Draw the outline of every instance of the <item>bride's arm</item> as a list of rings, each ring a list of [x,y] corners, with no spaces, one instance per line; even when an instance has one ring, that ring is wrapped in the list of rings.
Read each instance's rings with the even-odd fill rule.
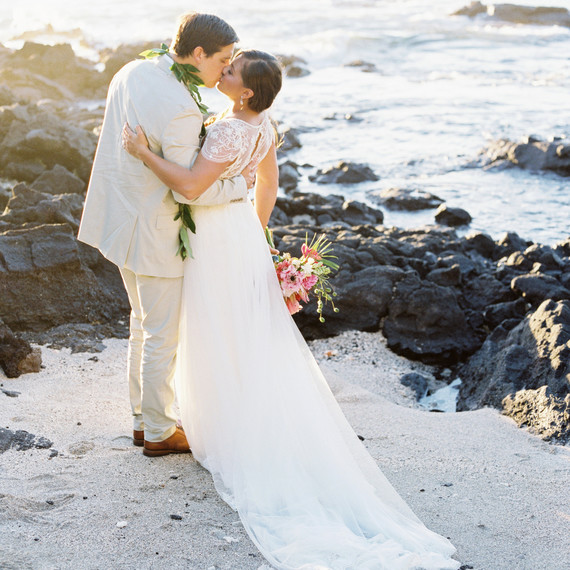
[[[255,209],[263,227],[267,226],[272,211],[275,206],[278,188],[279,178],[279,174],[277,162],[275,141],[266,155],[259,165],[257,171],[255,189]]]
[[[136,134],[126,124],[123,129],[123,147],[133,156],[143,161],[166,186],[190,200],[197,198],[211,186],[221,175],[231,161],[221,163],[208,160],[199,153],[191,168],[189,169],[164,159],[150,150],[145,134],[140,126],[136,126]]]

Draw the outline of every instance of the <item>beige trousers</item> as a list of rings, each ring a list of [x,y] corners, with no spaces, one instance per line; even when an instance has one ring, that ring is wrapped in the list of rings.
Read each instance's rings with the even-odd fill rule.
[[[128,354],[128,378],[134,430],[144,430],[146,441],[163,441],[175,432],[177,419],[174,409],[175,396],[174,379],[183,277],[171,278],[151,277],[137,274],[123,267],[120,271],[124,282],[131,306],[129,347]]]

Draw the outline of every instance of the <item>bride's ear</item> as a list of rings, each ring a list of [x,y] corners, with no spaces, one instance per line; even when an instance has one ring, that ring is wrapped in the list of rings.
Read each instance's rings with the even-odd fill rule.
[[[242,98],[245,100],[252,98],[254,95],[254,91],[249,88],[245,88],[243,93],[242,94]]]

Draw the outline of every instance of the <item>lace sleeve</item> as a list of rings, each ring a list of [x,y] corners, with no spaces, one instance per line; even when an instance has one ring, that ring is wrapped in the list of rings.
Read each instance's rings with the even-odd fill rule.
[[[242,145],[241,134],[229,120],[218,120],[208,128],[207,134],[201,152],[204,157],[211,161],[221,163],[230,162],[236,159],[239,154]]]

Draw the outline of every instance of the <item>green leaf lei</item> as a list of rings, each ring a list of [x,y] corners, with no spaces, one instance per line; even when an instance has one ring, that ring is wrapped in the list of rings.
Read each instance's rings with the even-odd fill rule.
[[[208,113],[208,108],[202,101],[198,87],[205,85],[197,74],[199,70],[191,64],[181,64],[174,61],[170,68],[177,80],[183,84],[188,90],[191,96],[197,105],[200,111],[204,115]],[[193,258],[188,232],[196,233],[196,228],[191,214],[191,210],[188,204],[179,203],[179,210],[174,219],[175,220],[181,219],[181,225],[179,233],[179,245],[177,253],[184,260],[188,257]],[[147,50],[138,55],[144,58],[149,59],[170,53],[167,45],[162,43],[160,49],[158,48]],[[202,125],[200,137],[205,136],[206,132],[205,126]]]

